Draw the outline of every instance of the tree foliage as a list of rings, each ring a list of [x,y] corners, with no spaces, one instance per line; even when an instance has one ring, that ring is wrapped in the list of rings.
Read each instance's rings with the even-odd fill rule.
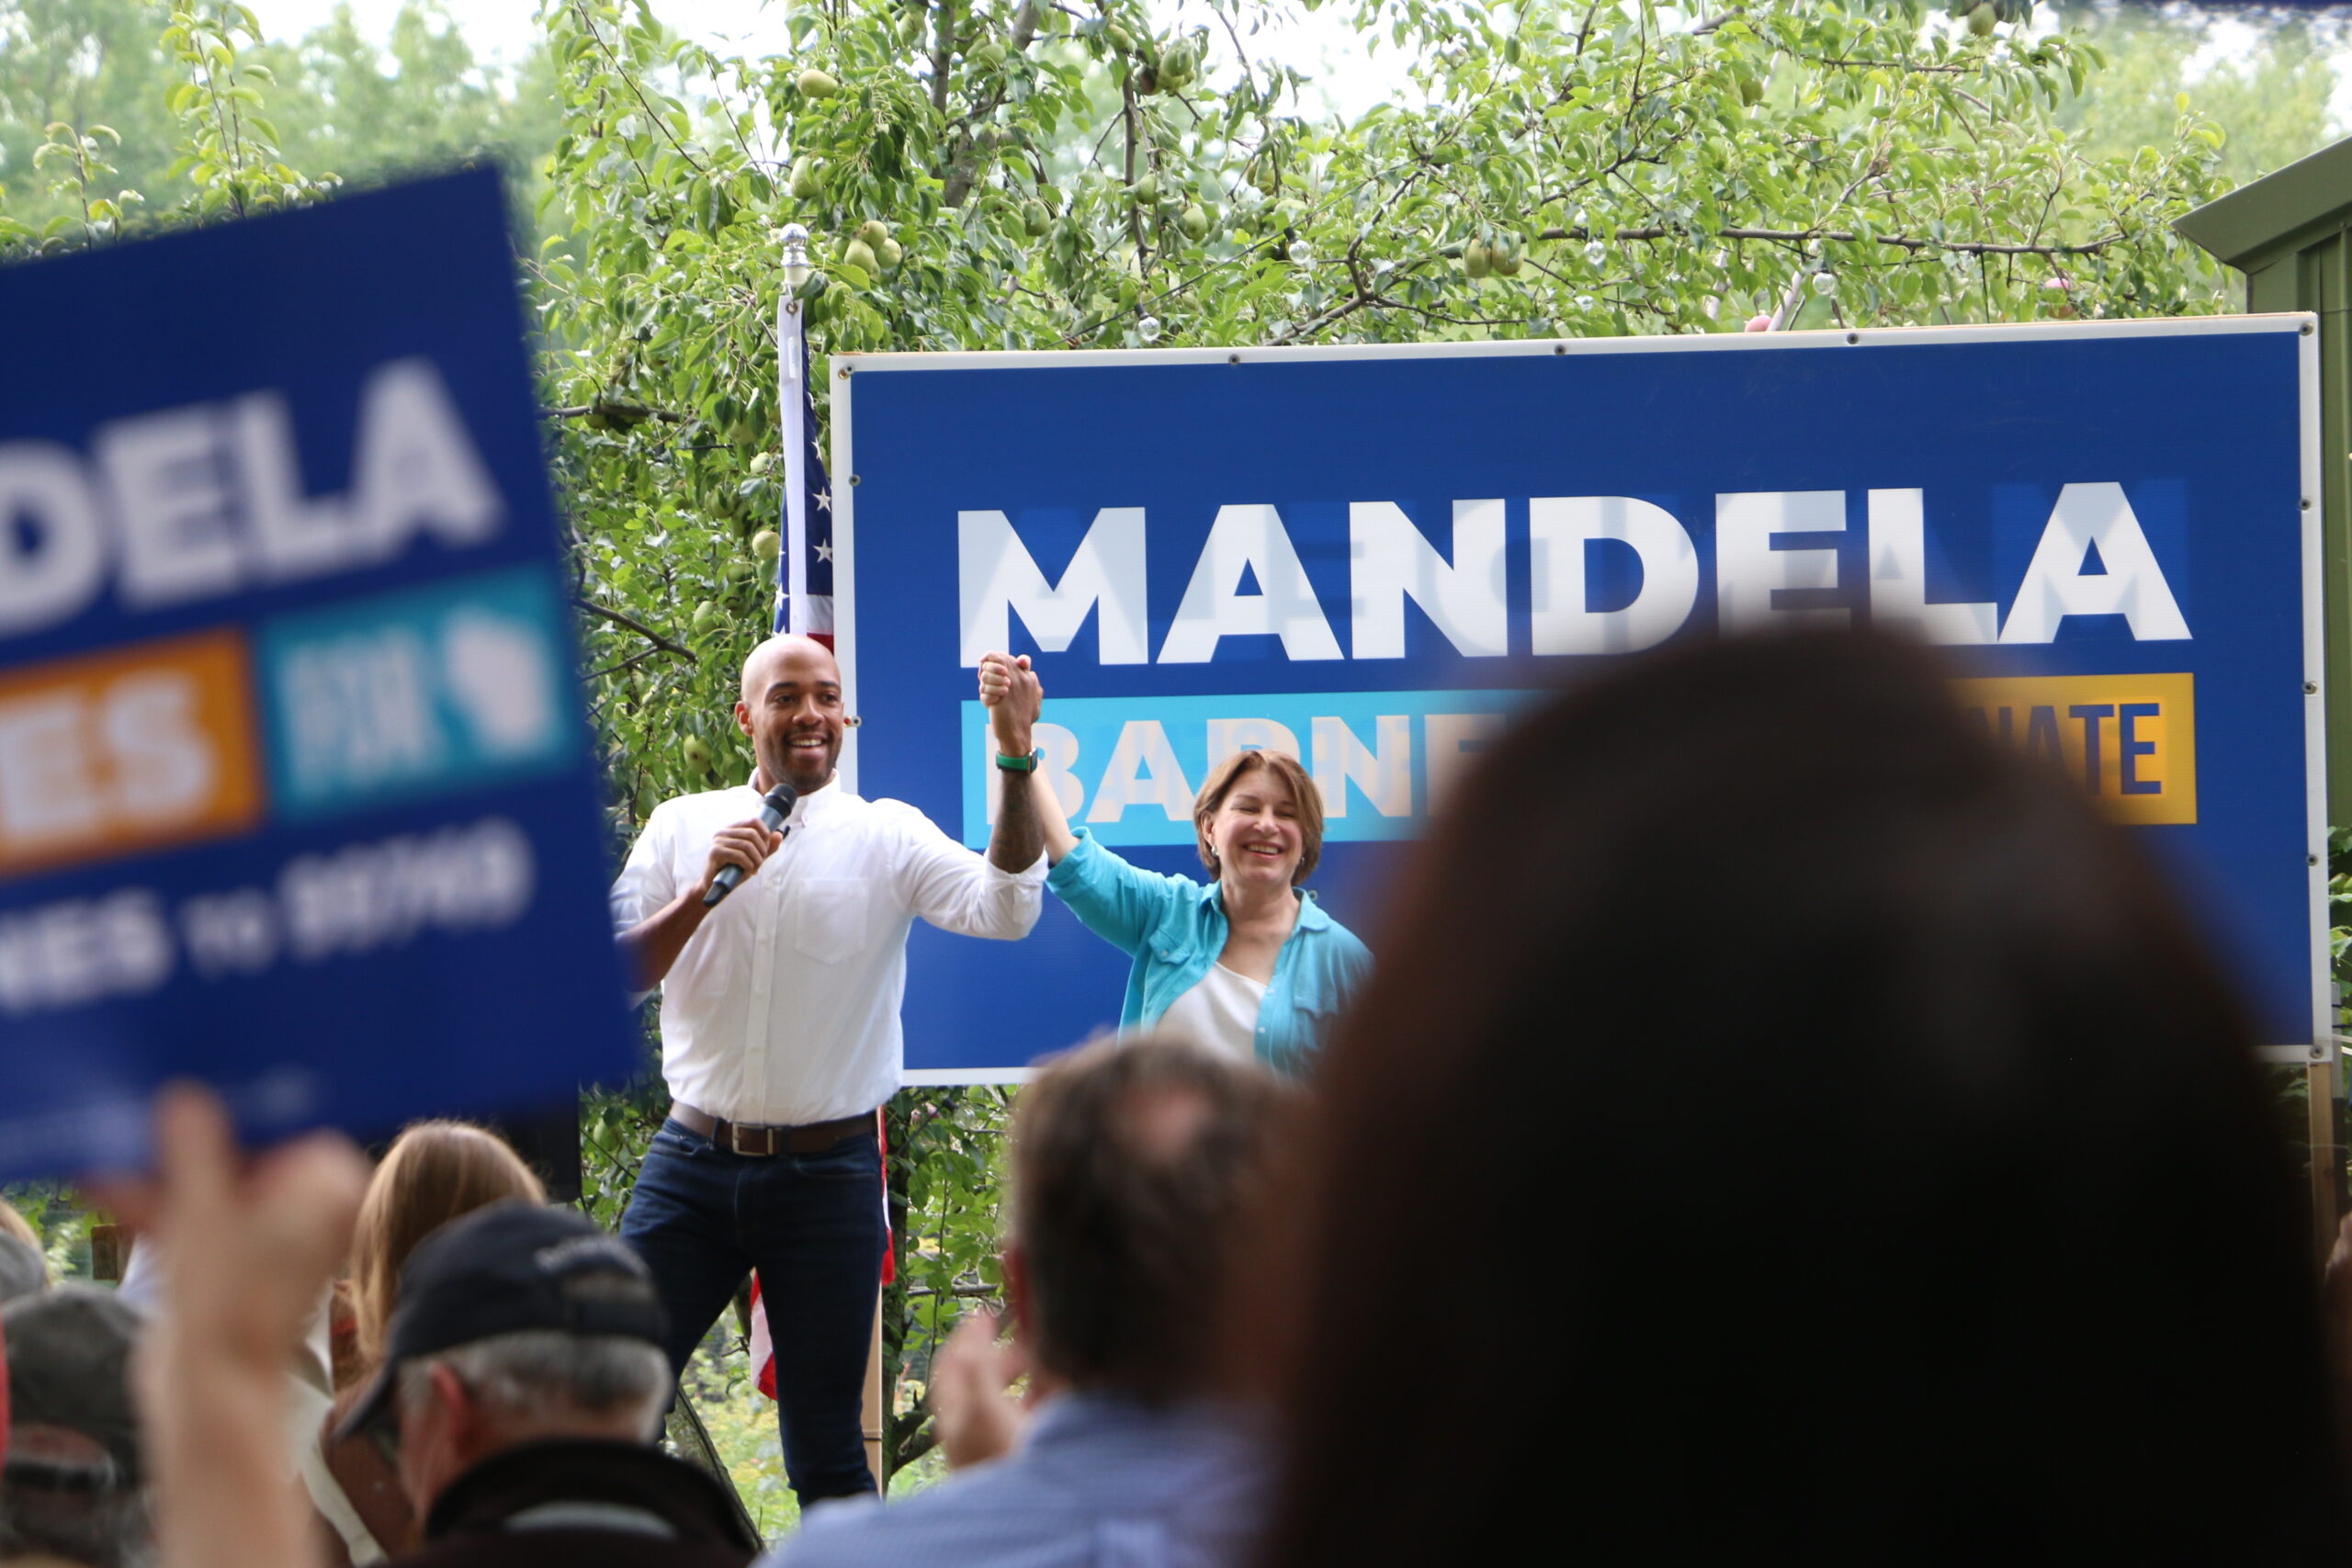
[[[2162,140],[2187,102],[2225,135],[2215,167],[2224,187],[2233,188],[2309,154],[2339,134],[2331,106],[2345,35],[2342,13],[2312,15],[2285,11],[2250,20],[2238,11],[2218,13],[2175,6],[2108,5],[2102,8],[2076,3],[2064,12],[2067,24],[2093,29],[2110,62],[2085,93],[2061,104],[2058,119],[2092,156],[2132,156],[2140,146]]]
[[[162,175],[175,154],[176,127],[165,102],[179,78],[158,37],[163,24],[155,8],[141,0],[0,0],[0,220],[14,212],[22,228],[38,229],[64,209],[46,189],[58,173],[36,152],[61,135],[94,138],[108,148],[107,162],[119,169],[114,181],[92,186],[101,196],[118,199],[126,188],[168,203]],[[12,231],[0,224],[0,248],[6,248]],[[76,231],[75,243],[87,243],[89,235]]]
[[[545,50],[534,50],[507,72],[488,72],[479,62],[443,0],[406,0],[392,20],[389,39],[381,49],[362,32],[347,5],[340,6],[330,21],[294,43],[274,42],[254,52],[282,84],[271,105],[288,161],[301,169],[368,178],[384,169],[488,152],[501,155],[510,170],[526,182],[560,131]]]
[[[553,144],[559,111],[545,79],[545,51],[534,51],[509,73],[484,72],[439,0],[403,0],[386,50],[364,38],[345,5],[330,22],[296,42],[265,42],[261,17],[252,8],[220,0],[0,0],[0,241],[53,247],[103,243],[137,225],[164,226],[314,197],[352,178],[462,157],[497,156],[527,186],[536,155]]]

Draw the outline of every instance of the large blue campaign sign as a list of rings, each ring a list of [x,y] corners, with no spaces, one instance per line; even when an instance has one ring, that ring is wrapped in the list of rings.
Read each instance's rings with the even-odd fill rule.
[[[1717,631],[1871,623],[1911,630],[1949,653],[1963,703],[2001,739],[2068,769],[2172,867],[2256,1006],[2266,1041],[2301,1051],[2326,1038],[2319,663],[2315,347],[2308,317],[1389,348],[844,356],[833,362],[838,628],[859,728],[849,763],[861,794],[909,800],[974,847],[987,842],[994,771],[973,665],[990,648],[1034,655],[1046,688],[1043,762],[1071,817],[1142,865],[1196,875],[1191,798],[1212,761],[1241,747],[1281,747],[1306,761],[1326,800],[1327,849],[1315,882],[1330,911],[1376,942],[1379,895],[1454,774],[1532,696],[1646,647]],[[1000,1077],[1116,1020],[1126,961],[1050,900],[1036,935],[1013,949],[917,929],[905,1010],[910,1077],[936,1082]],[[1693,911],[1692,971],[1735,931]]]
[[[139,1160],[150,1093],[164,1076],[215,1083],[254,1136],[327,1123],[375,1134],[418,1114],[514,1111],[570,1094],[581,1079],[627,1075],[636,1048],[605,908],[603,836],[500,182],[481,171],[220,228],[0,271],[0,1179]]]

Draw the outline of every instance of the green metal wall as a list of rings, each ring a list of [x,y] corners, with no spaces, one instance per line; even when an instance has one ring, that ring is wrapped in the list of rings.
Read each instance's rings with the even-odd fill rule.
[[[2344,229],[2338,229],[2273,254],[2246,270],[2248,310],[2258,313],[2309,310],[2320,315],[2322,498],[2324,531],[2323,573],[2325,635],[2323,692],[2326,716],[2330,823],[2352,826],[2352,246]]]

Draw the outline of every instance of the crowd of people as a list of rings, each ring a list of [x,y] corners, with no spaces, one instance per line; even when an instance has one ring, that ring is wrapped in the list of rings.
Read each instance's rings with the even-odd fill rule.
[[[50,1285],[40,1251],[0,1235],[11,1422],[0,1494],[0,1556],[115,1568],[306,1568],[323,1563],[1240,1568],[1484,1560],[1544,1548],[1630,1561],[2352,1562],[2341,1416],[2347,1278],[2322,1289],[2245,1014],[2166,885],[2071,783],[1966,723],[1929,654],[1875,636],[1813,634],[1663,649],[1529,710],[1457,787],[1364,947],[1301,894],[1320,839],[1311,777],[1254,752],[1213,774],[1196,816],[1207,883],[1139,871],[1065,823],[1023,745],[1043,698],[1027,661],[991,655],[979,674],[1007,777],[997,843],[973,857],[904,809],[827,790],[841,729],[838,671],[789,638],[754,653],[739,711],[768,784],[801,784],[786,829],[761,825],[740,795],[658,815],[615,900],[645,984],[662,983],[672,1113],[621,1237],[559,1207],[489,1134],[440,1122],[410,1130],[376,1168],[329,1135],[245,1158],[203,1090],[173,1089],[157,1107],[157,1173],[96,1190],[141,1237],[147,1291]],[[936,1356],[930,1386],[949,1478],[887,1503],[839,1455],[842,1332],[838,1282],[874,1266],[873,1041],[891,1046],[905,927],[915,917],[981,936],[1019,937],[1046,891],[1136,959],[1120,1034],[1055,1057],[1020,1094],[1012,1128],[1002,1317],[972,1316]],[[786,1542],[758,1541],[718,1484],[657,1440],[682,1359],[751,1267],[769,1290],[788,1460],[808,1512]],[[316,1371],[339,1280],[356,1328]],[[723,864],[750,873],[732,899],[705,902]]]

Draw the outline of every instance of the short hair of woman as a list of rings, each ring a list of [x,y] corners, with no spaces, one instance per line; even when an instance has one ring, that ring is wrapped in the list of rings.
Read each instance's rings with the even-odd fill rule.
[[[1318,863],[1324,832],[1324,806],[1317,784],[1297,759],[1285,752],[1251,749],[1237,751],[1213,766],[1196,795],[1193,815],[1198,855],[1212,876],[1221,875],[1221,866],[1212,843],[1211,825],[1228,795],[1250,774],[1261,773],[1282,782],[1294,798],[1303,851],[1292,879],[1293,886],[1303,885]]]
[[[467,1123],[437,1120],[413,1123],[395,1139],[372,1176],[358,1217],[352,1256],[351,1280],[357,1344],[364,1367],[379,1364],[401,1269],[418,1244],[444,1224],[500,1201],[519,1198],[537,1204],[547,1201],[543,1184],[506,1143],[492,1132]]]
[[[1532,1529],[1565,1555],[1646,1562],[2345,1561],[2344,1497],[2315,1317],[2306,1225],[2238,1004],[2137,843],[2055,772],[2003,750],[1955,706],[1943,668],[1923,651],[1870,636],[1809,636],[1692,647],[1647,659],[1527,714],[1464,782],[1391,906],[1379,967],[1322,1064],[1328,1116],[1289,1426],[1288,1482],[1267,1560],[1280,1565],[1504,1561]]]

